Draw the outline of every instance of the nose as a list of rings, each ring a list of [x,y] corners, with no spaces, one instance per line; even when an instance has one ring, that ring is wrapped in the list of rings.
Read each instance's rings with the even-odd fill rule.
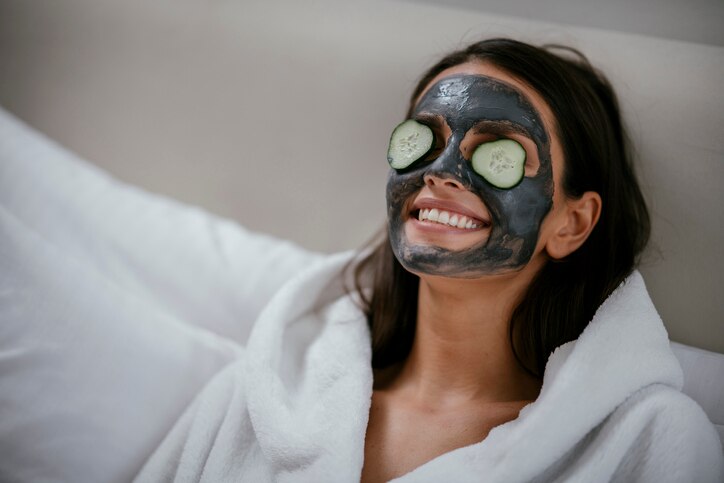
[[[465,189],[462,183],[456,179],[448,177],[444,177],[437,174],[428,173],[424,175],[424,181],[427,186],[432,188],[435,187],[445,187],[455,189],[463,190]]]

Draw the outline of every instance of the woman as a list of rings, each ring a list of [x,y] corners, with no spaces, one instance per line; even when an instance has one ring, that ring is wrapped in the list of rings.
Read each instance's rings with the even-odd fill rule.
[[[648,213],[629,158],[615,95],[607,82],[579,53],[573,60],[519,42],[497,39],[477,43],[444,58],[423,76],[412,96],[405,136],[393,135],[390,161],[393,167],[387,183],[389,236],[360,266],[359,273],[371,267],[376,277],[371,296],[364,303],[372,334],[375,384],[365,446],[364,481],[383,481],[405,474],[436,457],[465,446],[470,458],[480,458],[490,429],[517,418],[520,410],[540,396],[541,384],[569,393],[560,406],[588,391],[599,369],[591,370],[580,387],[566,388],[553,381],[545,364],[556,348],[579,337],[602,303],[630,275],[650,233]],[[567,442],[531,430],[528,437],[555,446],[561,458],[548,466],[524,468],[528,460],[513,461],[511,452],[496,450],[505,461],[485,481],[525,481],[546,475],[542,480],[577,477],[587,481],[613,479],[658,481],[696,478],[678,463],[668,462],[673,474],[654,467],[677,453],[680,442],[659,442],[659,448],[634,431],[618,450],[625,454],[615,461],[605,456],[609,443],[594,434],[612,430],[602,417],[617,420],[658,398],[664,413],[682,403],[662,389],[645,396],[628,388],[599,416],[590,405],[577,418],[562,406],[556,409],[586,429]],[[500,139],[511,139],[524,149],[524,177],[500,189],[484,165],[486,153],[500,145]],[[395,150],[400,139],[409,151],[409,131],[421,136],[431,130],[434,147],[406,158]],[[615,409],[626,397],[642,399],[627,409]],[[595,453],[603,463],[588,465],[581,460]],[[592,352],[586,364],[609,363]],[[528,423],[545,401],[528,409]],[[608,396],[625,386],[623,379],[618,387],[605,387]],[[656,332],[663,345],[665,335],[657,320]],[[592,344],[614,344],[606,336]],[[644,290],[640,290],[641,303],[650,305]],[[612,347],[596,347],[606,353],[613,357]],[[640,448],[651,443],[650,454]],[[472,476],[467,468],[459,474]]]
[[[649,217],[628,156],[614,93],[608,85],[582,58],[570,62],[543,50],[509,40],[490,40],[447,56],[425,74],[413,94],[408,117],[431,126],[437,146],[413,165],[391,172],[388,183],[389,239],[365,262],[377,266],[375,291],[366,306],[374,340],[373,364],[378,368],[366,449],[366,474],[377,480],[399,475],[440,454],[484,439],[491,428],[516,418],[521,408],[538,397],[545,362],[556,347],[578,337],[601,303],[630,272],[649,235]],[[525,149],[525,177],[512,188],[500,189],[474,170],[474,152],[501,139],[512,139]],[[430,437],[418,438],[420,421]],[[405,447],[401,455],[394,449]]]
[[[681,372],[659,318],[634,267],[649,235],[649,217],[628,156],[616,100],[606,81],[581,57],[567,58],[516,41],[497,39],[478,43],[446,57],[424,75],[413,95],[407,121],[392,135],[389,158],[392,167],[387,183],[388,237],[358,263],[346,253],[321,261],[283,286],[257,320],[242,357],[212,380],[139,473],[138,481],[384,481],[399,477],[401,481],[717,481],[723,473],[721,448],[714,429],[698,405],[680,393]],[[349,291],[349,267],[354,267],[356,288]]]

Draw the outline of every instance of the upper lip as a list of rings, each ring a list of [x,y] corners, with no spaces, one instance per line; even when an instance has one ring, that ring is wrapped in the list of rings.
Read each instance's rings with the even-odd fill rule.
[[[423,197],[415,200],[412,206],[412,211],[418,211],[422,209],[430,209],[434,208],[445,211],[457,213],[465,216],[483,224],[490,224],[489,216],[486,214],[477,213],[464,205],[454,201],[428,197]]]

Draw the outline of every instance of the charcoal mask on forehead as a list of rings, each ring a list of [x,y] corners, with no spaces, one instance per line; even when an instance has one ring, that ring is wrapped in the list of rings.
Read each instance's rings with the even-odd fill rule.
[[[413,113],[413,118],[422,119],[432,116],[441,117],[450,128],[451,134],[438,156],[432,159],[420,159],[404,170],[390,169],[387,186],[388,226],[390,241],[396,257],[407,270],[418,273],[465,278],[508,272],[523,268],[531,258],[538,240],[541,223],[552,207],[553,179],[549,137],[544,127],[541,116],[521,92],[511,85],[490,77],[479,75],[455,75],[441,80],[431,87],[419,101]],[[412,216],[410,212],[413,199],[425,185],[425,176],[429,174],[441,179],[453,179],[480,198],[489,211],[491,224],[487,239],[462,250],[453,250],[433,245],[414,244],[407,241],[404,224]],[[516,133],[532,140],[537,151],[539,166],[534,176],[526,176],[514,188],[502,189],[494,187],[472,169],[471,163],[463,157],[460,145],[468,130],[481,128],[492,129],[497,136],[502,132]]]

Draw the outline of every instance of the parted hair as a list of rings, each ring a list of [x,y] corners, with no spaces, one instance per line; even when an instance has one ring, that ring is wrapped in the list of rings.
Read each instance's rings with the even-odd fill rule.
[[[509,326],[509,340],[518,361],[525,370],[537,377],[542,377],[546,362],[555,348],[578,337],[603,301],[619,286],[635,267],[650,235],[650,217],[640,188],[636,179],[628,142],[615,93],[606,77],[591,65],[584,55],[573,49],[557,45],[535,46],[511,39],[497,38],[478,42],[447,55],[425,72],[412,93],[407,118],[411,117],[415,101],[434,77],[446,69],[470,61],[490,63],[530,86],[548,105],[556,122],[555,131],[563,147],[564,164],[561,188],[568,198],[577,198],[587,191],[597,192],[602,200],[602,210],[599,220],[587,239],[580,248],[561,260],[549,259],[535,277],[512,315]],[[356,265],[354,275],[371,332],[373,368],[383,368],[406,359],[411,349],[416,327],[419,278],[404,269],[394,255],[388,237],[384,236],[374,249]],[[371,290],[362,290],[363,280],[371,280]]]

